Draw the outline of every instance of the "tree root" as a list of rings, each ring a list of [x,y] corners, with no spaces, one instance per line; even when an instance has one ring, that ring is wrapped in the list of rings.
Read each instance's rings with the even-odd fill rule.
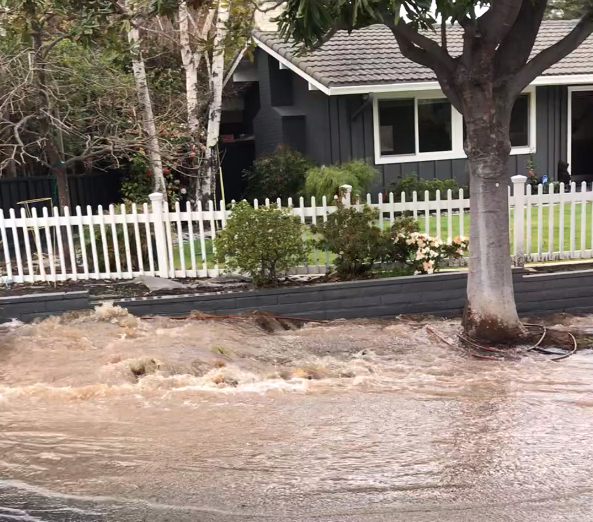
[[[562,332],[554,330],[555,333],[567,334],[570,339],[572,347],[571,349],[565,349],[566,353],[559,356],[557,352],[545,349],[541,346],[551,330],[542,325],[532,324],[523,324],[528,327],[540,328],[542,332],[537,341],[533,345],[526,348],[501,348],[483,345],[472,339],[462,334],[458,334],[459,339],[465,347],[468,354],[473,357],[486,360],[502,360],[511,358],[515,359],[519,356],[524,355],[532,351],[548,355],[556,355],[551,360],[556,362],[566,359],[578,351],[578,343],[576,338],[571,332]],[[449,340],[432,327],[428,326],[427,331],[435,336],[438,340],[451,347],[459,346]],[[485,352],[495,355],[488,355],[479,352]]]

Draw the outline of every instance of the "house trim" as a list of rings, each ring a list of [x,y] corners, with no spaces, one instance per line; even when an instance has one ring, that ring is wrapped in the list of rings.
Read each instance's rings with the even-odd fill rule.
[[[386,156],[381,154],[380,145],[379,114],[379,101],[392,99],[413,98],[415,102],[415,139],[416,147],[419,147],[418,125],[417,118],[417,99],[446,99],[445,94],[439,90],[430,91],[414,91],[376,94],[373,98],[373,131],[375,164],[379,165],[429,161],[461,159],[467,158],[463,146],[463,116],[451,105],[452,116],[451,120],[452,134],[452,150],[447,151],[429,152],[401,155]],[[537,144],[536,139],[537,130],[536,109],[536,89],[533,85],[523,91],[523,93],[529,93],[530,99],[528,128],[529,146],[513,147],[510,154],[515,155],[535,153]]]
[[[568,87],[567,104],[567,152],[567,161],[569,165],[572,165],[572,96],[573,92],[593,92],[593,85],[585,85],[581,86],[572,86]]]
[[[329,96],[339,95],[402,92],[440,90],[440,84],[436,81],[405,82],[389,84],[361,85],[357,85],[328,87],[305,72],[289,60],[285,58],[254,36],[253,38],[258,47],[279,61],[283,68],[288,68],[307,81],[311,86]],[[593,84],[593,74],[575,74],[573,75],[543,75],[536,78],[530,85],[534,86],[565,85],[572,85]]]
[[[275,51],[254,37],[255,41],[260,48],[273,57],[285,68],[289,69],[307,81],[308,83],[328,96],[331,95],[330,89],[325,86],[307,74],[298,67]]]

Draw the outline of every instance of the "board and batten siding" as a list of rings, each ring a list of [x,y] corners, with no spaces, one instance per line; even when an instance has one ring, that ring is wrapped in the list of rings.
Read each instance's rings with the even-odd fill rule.
[[[258,50],[257,63],[259,73],[261,108],[254,122],[257,155],[271,152],[291,138],[285,130],[291,127],[285,123],[290,118],[305,118],[302,127],[306,134],[304,139],[292,141],[307,155],[319,165],[339,164],[354,159],[365,159],[376,167],[381,174],[372,192],[383,190],[400,178],[414,173],[423,179],[455,179],[462,186],[467,186],[466,159],[441,160],[375,165],[374,158],[373,115],[371,102],[366,105],[362,95],[328,96],[319,91],[310,90],[306,81],[289,70],[279,70],[278,62],[263,51]],[[545,174],[551,179],[555,179],[558,161],[566,158],[567,86],[549,86],[536,88],[536,151],[534,157],[537,176]],[[292,85],[286,91],[292,94],[290,112],[287,107],[273,106],[272,89],[285,87],[278,80],[279,76],[290,78]],[[529,155],[511,155],[509,162],[509,177],[518,174],[526,175]]]

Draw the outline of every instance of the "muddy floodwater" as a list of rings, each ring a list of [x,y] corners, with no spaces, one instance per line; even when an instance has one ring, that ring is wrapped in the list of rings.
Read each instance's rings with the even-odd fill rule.
[[[12,324],[0,328],[0,521],[136,522],[200,522],[273,521],[382,522],[593,521],[593,355],[585,350],[559,363],[537,354],[514,361],[478,360],[434,337],[436,329],[444,339],[454,339],[460,324],[454,321],[357,323],[336,322],[268,333],[252,321],[139,320],[116,308],[106,308],[85,316],[52,318],[35,325]],[[565,317],[552,320],[593,329],[593,317]]]

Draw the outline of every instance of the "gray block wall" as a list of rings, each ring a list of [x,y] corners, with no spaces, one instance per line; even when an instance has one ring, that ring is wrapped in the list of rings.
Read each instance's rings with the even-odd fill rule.
[[[194,311],[225,315],[232,315],[255,310],[270,312],[276,315],[328,320],[341,319],[393,317],[402,314],[424,314],[440,316],[454,316],[462,313],[466,298],[467,272],[454,272],[415,277],[403,277],[321,284],[246,292],[119,299],[113,303],[136,315],[159,315],[182,316]],[[529,314],[559,312],[593,312],[593,270],[533,274],[518,270],[514,272],[514,286],[519,314]],[[0,298],[0,324],[14,318],[24,321],[59,314],[65,311],[90,309],[92,305],[87,292],[40,294]]]
[[[90,309],[89,294],[85,291],[78,291],[76,292],[63,292],[4,297],[0,297],[0,324],[15,319],[25,322],[29,322],[36,318],[41,318],[60,314],[66,311]]]

